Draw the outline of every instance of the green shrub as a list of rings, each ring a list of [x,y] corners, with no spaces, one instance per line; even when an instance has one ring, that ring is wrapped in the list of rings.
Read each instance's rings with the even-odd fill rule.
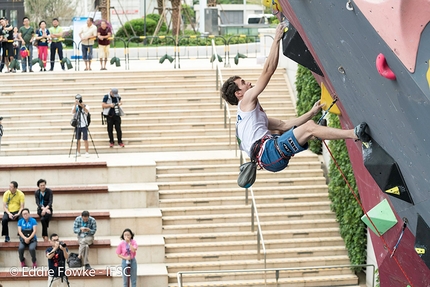
[[[295,81],[297,92],[297,110],[299,117],[307,112],[313,107],[314,103],[320,99],[321,91],[320,87],[313,76],[310,70],[300,65],[299,64],[298,70],[296,76],[296,83]],[[309,140],[309,149],[313,152],[317,154],[322,154],[322,146],[321,141],[317,140]],[[321,112],[312,119],[316,121],[321,117],[322,113]]]
[[[332,202],[331,208],[336,214],[337,221],[339,222],[341,235],[345,242],[351,264],[355,265],[364,264],[366,261],[366,247],[367,243],[366,226],[361,220],[363,213],[361,208],[357,202],[333,161],[330,162],[329,175],[330,180],[329,187],[329,197]],[[359,196],[357,189],[355,180],[346,146],[344,140],[334,140],[329,142],[329,147],[341,169],[355,193]],[[341,128],[337,115],[330,114],[329,121],[329,126],[336,128]]]
[[[124,26],[128,34],[130,38],[133,36],[133,32],[130,26],[132,26],[137,36],[144,36],[144,21],[143,17],[138,19],[134,19],[129,21],[125,23],[123,27],[119,28],[115,35],[117,37],[128,39],[127,34],[125,34]],[[154,33],[160,17],[158,14],[148,14],[146,18],[146,36],[152,36]],[[164,32],[168,29],[165,23],[163,23],[160,29],[160,32]]]
[[[360,207],[333,161],[330,164],[328,177],[330,178],[329,189],[329,197],[332,202],[331,209],[336,213],[336,217],[340,227],[340,233],[345,243],[347,249],[351,264],[355,265],[364,264],[366,261],[366,249],[367,241],[365,224],[360,220],[363,213]],[[299,65],[296,77],[296,86],[298,94],[297,108],[299,116],[310,110],[315,102],[320,98],[320,88],[312,74],[307,68]],[[355,179],[344,140],[334,140],[329,142],[329,147],[340,167],[354,191],[358,195]],[[333,114],[329,114],[329,126],[336,128],[340,128],[340,124],[337,116]],[[316,153],[321,153],[321,141],[310,141],[310,149]],[[317,115],[314,119],[319,119],[321,115]]]

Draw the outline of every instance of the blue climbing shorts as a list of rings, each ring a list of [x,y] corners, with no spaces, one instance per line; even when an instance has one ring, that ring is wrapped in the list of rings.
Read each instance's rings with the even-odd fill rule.
[[[293,131],[295,127],[284,133],[280,136],[275,136],[264,143],[264,149],[259,159],[259,164],[265,169],[269,171],[276,172],[280,171],[284,169],[288,166],[289,160],[282,158],[280,154],[277,150],[275,146],[275,138],[277,138],[279,148],[286,156],[291,157],[298,153],[307,149],[308,147],[308,142],[303,146],[299,145],[294,135]]]

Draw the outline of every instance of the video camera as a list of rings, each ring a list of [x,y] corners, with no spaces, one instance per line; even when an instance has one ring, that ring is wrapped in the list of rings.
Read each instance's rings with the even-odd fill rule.
[[[68,247],[67,246],[67,244],[65,242],[61,241],[58,243],[64,248]]]

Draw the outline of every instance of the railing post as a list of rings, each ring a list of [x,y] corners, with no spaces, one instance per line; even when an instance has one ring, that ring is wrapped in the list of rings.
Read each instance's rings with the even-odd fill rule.
[[[232,141],[231,138],[231,118],[229,118],[229,147],[231,148]]]
[[[254,204],[252,201],[251,208],[251,227],[253,233],[254,231]],[[259,241],[259,237],[258,235],[258,239]]]
[[[227,128],[227,108],[225,104],[224,107],[224,128]]]
[[[180,272],[177,273],[178,287],[182,287],[182,273]]]
[[[216,69],[216,91],[219,91],[219,71],[220,70]]]
[[[257,233],[257,259],[260,260],[260,234],[258,230]]]

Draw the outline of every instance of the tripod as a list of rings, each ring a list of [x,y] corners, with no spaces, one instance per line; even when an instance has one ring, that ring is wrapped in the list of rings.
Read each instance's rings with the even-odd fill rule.
[[[87,119],[85,112],[84,112],[82,107],[76,104],[75,107],[76,107],[76,111],[74,117],[76,117],[77,121],[76,127],[74,128],[74,132],[72,136],[71,144],[69,152],[69,157],[70,157],[73,144],[74,137],[78,138],[78,135],[81,136],[82,120],[83,118],[84,127],[86,127],[88,134],[89,135],[95,151],[98,158],[98,153],[96,148],[91,134],[88,126]],[[77,138],[75,156],[75,161],[77,161],[78,153],[78,147],[80,143],[80,139],[78,140]],[[82,101],[79,102],[82,103]]]
[[[61,282],[64,282],[65,281],[68,287],[70,287],[70,282],[69,284],[68,277],[65,275],[62,276],[58,277],[52,277],[51,281],[49,285],[49,287],[51,287],[54,281],[55,280],[59,280],[60,278]]]

